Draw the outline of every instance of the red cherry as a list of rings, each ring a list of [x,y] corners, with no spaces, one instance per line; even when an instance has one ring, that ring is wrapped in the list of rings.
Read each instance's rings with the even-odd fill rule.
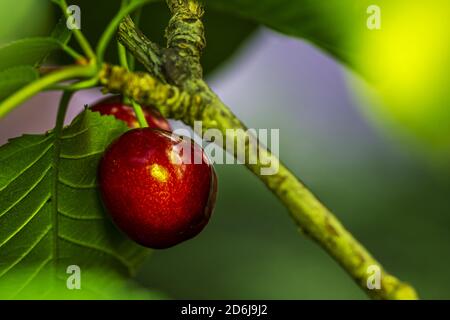
[[[90,109],[94,111],[98,112],[103,115],[113,115],[118,119],[123,121],[127,123],[130,128],[139,128],[139,123],[136,118],[134,111],[132,107],[123,103],[123,97],[115,95],[117,96],[111,96],[101,100],[93,105]],[[142,108],[149,127],[151,128],[160,129],[168,131],[171,131],[171,128],[169,124],[166,119],[161,116],[158,111],[151,107],[142,106]]]
[[[105,206],[117,226],[131,238],[140,244],[153,248],[165,248],[170,247],[195,236],[203,229],[209,220],[215,203],[217,187],[216,177],[214,169],[200,146],[186,138],[182,139],[165,131],[147,128],[129,130],[112,143],[107,149],[101,161],[99,171],[99,182],[102,199]],[[188,159],[188,152],[180,155],[180,150],[190,150],[191,159]],[[194,162],[194,158],[202,160]],[[192,160],[189,164],[187,160]]]

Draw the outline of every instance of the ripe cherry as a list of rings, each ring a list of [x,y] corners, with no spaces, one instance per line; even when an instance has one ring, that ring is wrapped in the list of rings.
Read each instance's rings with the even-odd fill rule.
[[[200,146],[186,138],[182,138],[165,131],[147,128],[129,130],[112,143],[107,149],[101,161],[99,171],[99,183],[103,203],[116,225],[131,238],[142,245],[153,248],[165,248],[170,247],[195,236],[203,229],[209,220],[215,203],[217,185],[215,172],[213,167]]]
[[[134,110],[131,106],[127,105],[123,102],[123,98],[119,95],[108,97],[99,101],[89,108],[92,110],[98,112],[103,115],[113,115],[118,119],[123,121],[127,123],[130,128],[139,128],[139,123],[135,115]],[[170,126],[166,119],[161,116],[158,111],[151,107],[142,106],[142,108],[149,127],[168,131],[172,131]]]

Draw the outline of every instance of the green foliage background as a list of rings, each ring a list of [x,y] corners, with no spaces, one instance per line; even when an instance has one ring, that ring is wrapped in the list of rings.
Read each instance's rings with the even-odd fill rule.
[[[220,182],[220,191],[216,210],[209,226],[198,238],[171,249],[154,253],[139,271],[137,281],[150,289],[144,292],[132,284],[115,286],[112,280],[111,296],[85,292],[80,293],[83,298],[124,296],[145,298],[162,297],[150,294],[161,291],[173,298],[365,298],[364,294],[355,286],[337,264],[314,244],[299,236],[286,211],[270,193],[244,167],[230,166],[216,166]],[[422,161],[395,144],[372,150],[370,146],[357,148],[338,139],[325,141],[319,139],[313,140],[307,154],[298,146],[297,123],[287,115],[282,122],[282,158],[343,221],[346,226],[378,257],[388,270],[414,285],[423,298],[450,298],[450,278],[448,271],[450,260],[450,200],[450,178],[447,171],[432,171]],[[210,9],[205,17],[208,31],[208,47],[204,60],[206,71],[210,72],[233,53],[255,28],[258,21],[289,35],[305,37],[345,63],[356,68],[362,73],[367,71],[359,59],[354,59],[359,49],[355,27],[365,17],[353,15],[366,5],[366,1],[256,1],[212,0],[207,3]],[[56,10],[44,1],[20,0],[27,2],[22,6],[11,6],[10,1],[1,1],[0,11],[2,15],[0,41],[4,42],[29,35],[48,35],[57,17]],[[396,113],[397,125],[419,133],[426,144],[443,146],[448,142],[448,94],[438,85],[437,93],[428,110],[438,111],[420,120]],[[76,0],[72,2],[95,14],[83,14],[83,28],[93,43],[118,6],[118,2]],[[144,10],[143,31],[153,39],[163,42],[162,31],[169,15],[162,4],[154,4]],[[25,81],[36,76],[28,68],[20,71]],[[270,126],[271,115],[260,115],[258,120]],[[35,19],[32,26],[25,22],[32,12]],[[115,60],[115,50],[111,47],[109,60]],[[223,10],[236,16],[217,14],[218,10]],[[256,126],[253,119],[243,119],[250,125]],[[437,117],[444,126],[434,126]],[[117,275],[108,275],[105,279],[114,280]],[[3,285],[18,287],[14,281]],[[8,75],[0,74],[0,84]],[[314,144],[321,144],[321,149],[313,149]],[[54,55],[55,62],[64,58]],[[139,292],[136,297],[130,292]],[[250,18],[246,23],[242,18]]]

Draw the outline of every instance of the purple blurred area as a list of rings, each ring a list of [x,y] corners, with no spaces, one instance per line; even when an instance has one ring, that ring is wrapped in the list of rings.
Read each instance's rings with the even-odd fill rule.
[[[23,134],[39,134],[53,128],[55,123],[59,100],[61,96],[61,92],[52,92],[48,91],[37,95],[14,110],[3,119],[0,126],[0,144],[6,143],[8,139],[19,136]],[[93,89],[76,93],[73,97],[70,104],[65,123],[69,124],[76,115],[83,110],[85,104],[89,104],[102,96],[98,89]]]

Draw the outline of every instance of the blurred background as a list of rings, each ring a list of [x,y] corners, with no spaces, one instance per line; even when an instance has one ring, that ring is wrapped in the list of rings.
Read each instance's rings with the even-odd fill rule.
[[[377,92],[360,76],[307,42],[287,37],[269,30],[247,24],[246,41],[236,40],[227,56],[234,54],[218,67],[216,48],[211,49],[208,60],[208,81],[215,91],[250,128],[280,128],[280,156],[283,162],[296,173],[391,273],[414,285],[422,298],[450,299],[450,172],[447,159],[432,154],[406,135],[383,127],[383,119],[375,119],[368,110],[386,108]],[[194,299],[365,299],[365,295],[336,263],[314,243],[298,232],[287,211],[257,178],[238,165],[216,165],[219,181],[219,193],[216,209],[209,225],[198,237],[173,248],[154,252],[139,272],[137,279],[145,287],[162,292],[171,298]],[[39,133],[54,127],[59,93],[49,92],[38,95],[0,121],[0,144],[23,133]],[[55,12],[38,1],[20,0],[29,4],[14,7],[14,14],[2,9],[5,1],[0,6],[0,44],[27,35],[49,34],[55,20]],[[71,104],[67,121],[71,120],[83,107],[102,96],[98,89],[77,93]],[[30,11],[34,13],[33,27],[21,28]],[[145,33],[163,33],[155,28]],[[91,26],[92,35],[100,31]]]

